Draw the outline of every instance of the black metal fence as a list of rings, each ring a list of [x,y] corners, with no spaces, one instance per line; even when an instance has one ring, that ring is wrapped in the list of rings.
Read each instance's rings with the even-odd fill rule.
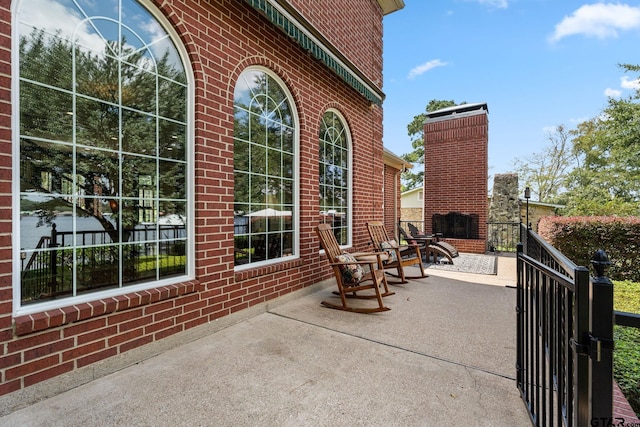
[[[520,241],[520,223],[516,222],[487,222],[487,251],[496,253],[503,252],[515,253],[517,249],[517,245]]]
[[[33,253],[22,252],[21,281],[21,298],[24,303],[94,290],[147,281],[178,274],[185,274],[186,264],[186,231],[184,225],[162,225],[140,226],[122,231],[124,244],[117,244],[118,240],[106,230],[80,231],[60,231],[52,224],[51,235],[41,237]]]
[[[491,252],[498,253],[503,252],[512,253],[516,253],[518,241],[520,243],[520,223],[516,222],[487,222],[487,252]],[[398,223],[404,230],[408,230],[408,224],[415,225],[420,231],[424,232],[424,221],[417,220],[415,221],[402,220]]]
[[[576,265],[532,231],[522,226],[523,243],[518,245],[517,274],[517,384],[531,417],[533,424],[537,426],[572,426],[613,425],[612,413],[613,409],[613,287],[611,281],[603,275],[606,258],[600,250],[592,260],[598,276],[591,279],[587,267]]]

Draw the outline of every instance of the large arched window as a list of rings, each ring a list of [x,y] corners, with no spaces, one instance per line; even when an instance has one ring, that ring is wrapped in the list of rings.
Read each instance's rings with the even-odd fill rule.
[[[284,85],[265,68],[249,68],[241,74],[236,84],[234,96],[234,177],[235,183],[234,226],[235,266],[271,262],[297,254],[296,224],[295,218],[297,210],[296,197],[296,177],[297,173],[296,142],[297,135],[295,111]]]
[[[18,84],[15,171],[19,186],[14,205],[20,213],[14,243],[20,244],[15,263],[20,283],[19,300],[22,307],[59,300],[95,298],[97,291],[107,296],[185,279],[192,272],[192,236],[189,217],[191,192],[189,136],[191,132],[188,106],[191,93],[188,75],[173,39],[156,17],[134,0],[25,0],[18,3],[15,17]]]
[[[330,110],[323,115],[320,125],[319,136],[320,148],[319,157],[320,161],[319,170],[320,208],[321,222],[331,224],[337,240],[340,245],[349,245],[351,236],[350,229],[350,206],[351,202],[350,179],[350,173],[351,157],[349,133],[344,121],[337,112]]]

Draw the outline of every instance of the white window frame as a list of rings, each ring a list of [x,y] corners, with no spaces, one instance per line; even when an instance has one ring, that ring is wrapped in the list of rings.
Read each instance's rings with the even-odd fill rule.
[[[12,157],[13,161],[12,188],[12,209],[13,231],[12,236],[13,258],[13,316],[20,316],[137,292],[195,279],[195,196],[194,185],[195,157],[195,131],[194,120],[195,98],[195,80],[188,53],[177,32],[166,18],[150,0],[136,0],[140,5],[149,13],[169,36],[177,50],[185,72],[187,89],[186,134],[185,138],[186,178],[186,211],[187,217],[186,274],[159,280],[123,286],[122,284],[117,288],[78,295],[22,306],[21,301],[21,282],[20,273],[21,269],[20,230],[20,171],[19,167],[20,149],[19,131],[20,127],[19,78],[19,16],[18,11],[20,4],[30,0],[12,0],[12,76],[12,130]]]
[[[293,254],[289,256],[285,256],[261,261],[251,262],[246,264],[234,265],[234,271],[243,271],[294,260],[300,258],[300,163],[300,121],[296,105],[293,97],[288,87],[282,79],[274,72],[270,69],[266,67],[258,65],[253,65],[244,69],[239,75],[233,87],[235,88],[244,73],[254,71],[265,73],[275,81],[277,82],[280,88],[284,93],[288,101],[293,121],[294,134],[293,143],[294,162],[293,169],[293,180],[294,184],[293,193],[293,201],[294,205],[292,211],[293,218],[292,222],[293,232]],[[233,102],[235,109],[235,96]]]
[[[353,160],[353,153],[352,136],[350,128],[347,121],[340,111],[334,108],[330,108],[323,112],[321,119],[322,120],[327,113],[333,113],[340,120],[343,127],[347,145],[347,152],[348,156],[347,161],[348,172],[347,183],[347,219],[346,217],[347,225],[347,243],[339,246],[344,249],[352,247],[353,231]],[[319,168],[321,164],[319,161]]]

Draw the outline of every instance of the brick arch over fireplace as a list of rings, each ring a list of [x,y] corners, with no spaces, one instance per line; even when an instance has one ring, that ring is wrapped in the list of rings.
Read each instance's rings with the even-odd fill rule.
[[[486,249],[488,195],[488,110],[486,102],[454,106],[428,113],[424,126],[425,156],[425,185],[424,212],[425,230],[444,233],[445,239],[455,245],[461,252],[484,253]]]

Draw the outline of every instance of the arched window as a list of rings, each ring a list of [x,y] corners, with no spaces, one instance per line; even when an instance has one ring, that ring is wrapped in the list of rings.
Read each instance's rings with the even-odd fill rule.
[[[48,301],[56,305],[69,304],[68,298],[95,299],[97,293],[107,296],[185,279],[192,274],[193,240],[189,216],[191,203],[190,121],[191,77],[185,70],[181,55],[171,36],[157,18],[135,0],[24,0],[16,5],[18,94],[16,145],[20,153],[14,159],[19,191],[15,200],[20,219],[16,229],[19,245],[15,263],[20,279],[19,300],[22,307]]]
[[[272,74],[263,68],[249,68],[241,74],[236,84],[234,96],[234,179],[235,183],[234,226],[235,266],[262,264],[297,255],[296,221],[297,205],[296,201],[297,157],[296,139],[297,135],[295,110],[284,85]]]
[[[319,156],[320,160],[319,171],[320,206],[321,222],[331,224],[337,240],[340,245],[351,245],[350,219],[351,193],[350,188],[351,174],[351,162],[350,135],[343,119],[337,112],[330,110],[323,115],[320,125],[319,135],[320,149]]]

